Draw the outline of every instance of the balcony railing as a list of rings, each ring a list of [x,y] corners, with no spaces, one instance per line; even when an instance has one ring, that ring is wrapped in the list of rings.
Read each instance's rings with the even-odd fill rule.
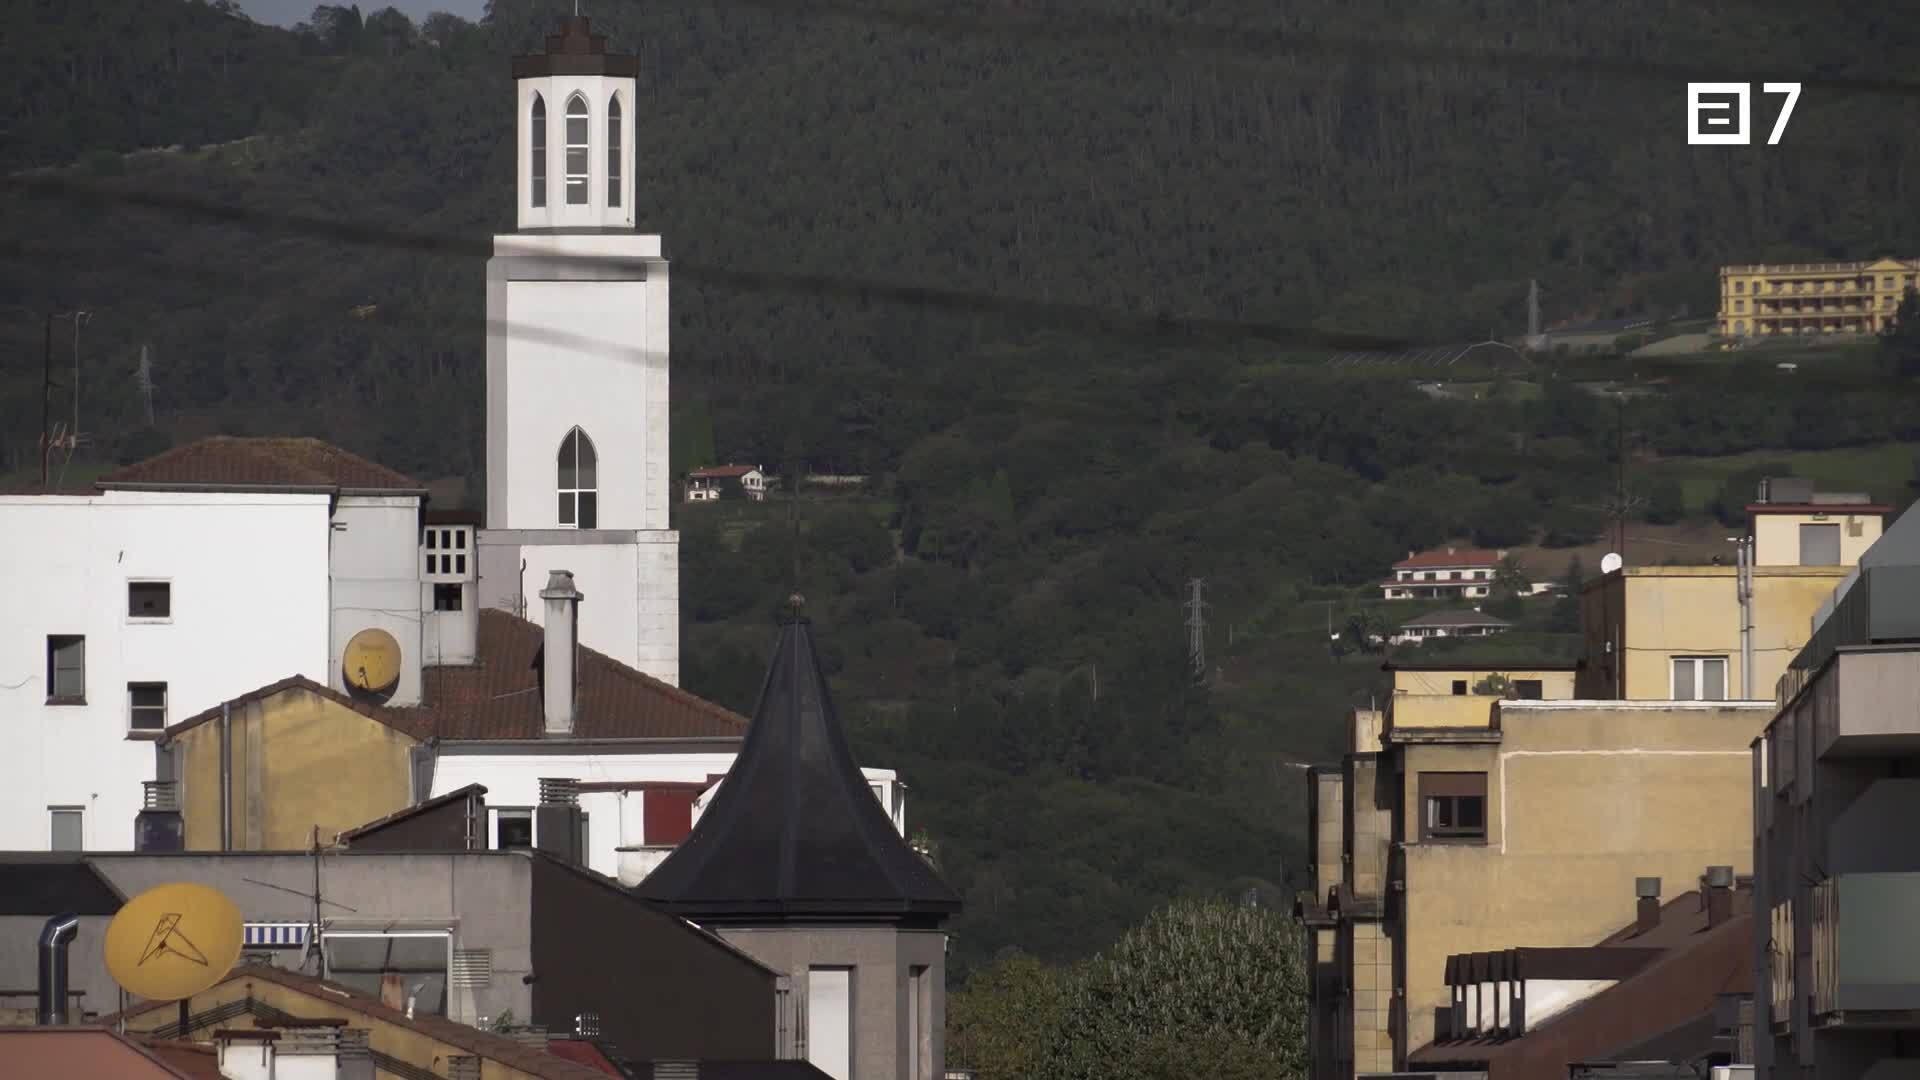
[[[1920,873],[1845,874],[1819,883],[1812,889],[1812,1012],[1815,1023],[1824,1026],[1909,1026],[1920,1020],[1920,937],[1913,932],[1912,913],[1920,903]]]

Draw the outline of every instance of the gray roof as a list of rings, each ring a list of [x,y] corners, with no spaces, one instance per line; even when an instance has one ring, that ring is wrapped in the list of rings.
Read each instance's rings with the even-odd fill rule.
[[[697,923],[761,926],[800,922],[937,924],[960,909],[960,898],[902,838],[853,759],[818,662],[808,619],[794,617],[785,622],[750,726],[739,755],[690,835],[635,890],[642,896]]]
[[[1400,628],[1417,627],[1507,627],[1512,624],[1502,619],[1476,611],[1457,611],[1453,612],[1435,612],[1412,619],[1400,624]]]

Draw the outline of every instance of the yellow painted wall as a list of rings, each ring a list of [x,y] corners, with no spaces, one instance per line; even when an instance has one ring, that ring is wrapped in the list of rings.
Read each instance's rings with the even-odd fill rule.
[[[1397,694],[1393,697],[1389,720],[1391,728],[1486,728],[1490,726],[1494,706],[1500,699],[1495,697],[1471,694],[1463,695],[1443,694]]]
[[[1442,695],[1452,694],[1452,683],[1456,680],[1466,680],[1469,690],[1490,674],[1500,674],[1511,680],[1537,680],[1541,682],[1543,695],[1545,699],[1566,699],[1574,696],[1575,674],[1572,670],[1536,670],[1479,668],[1442,671],[1419,671],[1397,670],[1393,672],[1395,693]]]
[[[1750,743],[1772,715],[1769,705],[1520,702],[1501,705],[1502,743],[1483,746],[1406,746],[1401,805],[1404,836],[1418,840],[1418,773],[1425,771],[1486,771],[1488,775],[1487,844],[1408,844],[1405,850],[1404,960],[1409,1052],[1432,1040],[1434,1010],[1450,1001],[1443,970],[1448,954],[1520,947],[1589,946],[1632,921],[1635,914],[1634,878],[1658,875],[1666,897],[1692,890],[1708,865],[1733,865],[1738,873],[1751,872],[1752,856]]]
[[[1729,699],[1742,696],[1739,613],[1734,566],[1682,566],[1678,567],[1631,567],[1591,582],[1583,596],[1583,626],[1590,665],[1580,688],[1582,698],[1666,699],[1672,694],[1671,660],[1676,656],[1726,656]],[[1810,636],[1811,616],[1850,571],[1844,566],[1761,566],[1754,569],[1754,697],[1772,698],[1775,682]],[[1624,665],[1624,687],[1615,682],[1615,665]]]
[[[190,999],[192,1011],[198,1013],[251,997],[277,1010],[305,1019],[344,1018],[350,1028],[368,1030],[370,1049],[440,1075],[447,1074],[449,1057],[472,1055],[472,1051],[443,1042],[421,1031],[348,1008],[348,1000],[331,996],[323,999],[272,981],[238,974]],[[149,1033],[178,1021],[177,1011],[170,1006],[146,1011],[127,1019],[128,1033]],[[482,1080],[539,1080],[534,1074],[482,1056]],[[251,1015],[243,1014],[215,1025],[225,1029],[250,1029],[259,1026]],[[212,1031],[204,1029],[195,1033],[195,1041],[211,1042]]]
[[[230,720],[232,844],[234,850],[305,850],[317,824],[321,843],[330,843],[336,834],[405,808],[411,803],[409,751],[415,740],[331,699],[297,687],[233,709]],[[185,730],[172,737],[181,750],[182,808],[188,850],[220,849],[220,723],[217,719]]]
[[[1857,566],[1861,555],[1881,536],[1883,523],[1880,514],[1810,514],[1761,513],[1753,515],[1756,566],[1795,566],[1800,562],[1799,529],[1802,524],[1827,524],[1840,526],[1840,565],[1847,567]]]

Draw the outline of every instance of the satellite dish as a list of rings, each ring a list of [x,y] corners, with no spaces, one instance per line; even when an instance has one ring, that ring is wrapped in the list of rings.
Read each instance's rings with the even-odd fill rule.
[[[1623,565],[1623,558],[1617,553],[1608,552],[1601,560],[1600,567],[1603,574],[1611,573],[1621,569]]]
[[[240,911],[219,891],[196,883],[168,883],[147,890],[127,902],[107,927],[104,938],[105,961],[112,976],[128,993],[147,1000],[164,1001],[185,999],[210,987],[226,976],[240,955],[243,942],[243,925]]]
[[[351,638],[343,653],[342,674],[351,697],[382,704],[392,697],[398,687],[402,655],[400,645],[392,635],[378,627],[361,630]]]

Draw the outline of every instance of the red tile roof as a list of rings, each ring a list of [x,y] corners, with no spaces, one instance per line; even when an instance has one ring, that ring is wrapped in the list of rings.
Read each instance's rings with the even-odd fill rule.
[[[295,690],[317,694],[420,740],[534,740],[544,738],[543,705],[533,661],[545,641],[542,628],[498,609],[483,608],[477,613],[479,628],[475,665],[427,667],[423,672],[423,705],[403,708],[366,704],[301,675],[278,681],[224,703],[230,708]],[[640,672],[598,652],[581,647],[574,737],[586,739],[660,738],[743,738],[748,721],[735,713]],[[222,708],[217,705],[167,728],[170,736],[217,718]]]
[[[620,1077],[625,1074],[591,1041],[581,1040],[555,1040],[549,1041],[548,1052],[567,1060],[594,1068],[610,1076]]]
[[[147,1053],[182,1075],[197,1080],[226,1080],[220,1069],[216,1053],[212,1047],[185,1042],[153,1039],[138,1039],[139,1043],[146,1049]]]
[[[400,473],[314,438],[249,438],[218,436],[195,441],[106,474],[99,480],[100,487],[135,486],[210,486],[242,489],[266,487],[304,487],[361,490],[424,491],[424,485]]]
[[[1501,552],[1481,549],[1456,549],[1448,548],[1414,554],[1393,564],[1393,569],[1476,568],[1497,566],[1501,559]]]
[[[192,1071],[181,1066],[188,1063],[157,1054],[154,1047],[133,1038],[120,1036],[105,1026],[35,1026],[0,1028],[0,1077],[111,1077],[117,1080],[214,1080],[221,1077],[217,1067],[209,1073],[203,1069]]]

